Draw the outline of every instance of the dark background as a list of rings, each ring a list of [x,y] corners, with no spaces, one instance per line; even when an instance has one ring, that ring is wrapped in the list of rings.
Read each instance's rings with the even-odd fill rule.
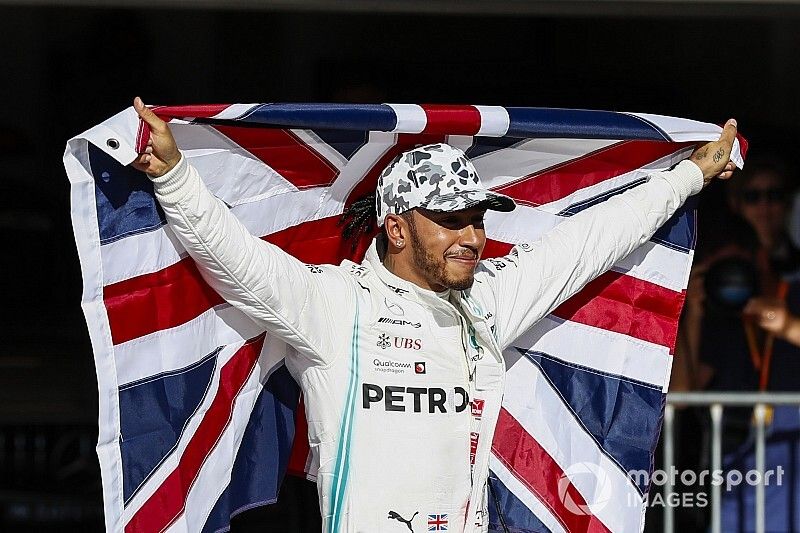
[[[92,355],[80,305],[80,271],[69,218],[68,184],[61,161],[66,140],[129,105],[136,94],[150,104],[343,101],[483,104],[592,108],[667,114],[720,123],[735,115],[754,153],[776,152],[792,163],[800,114],[796,93],[800,77],[800,5],[790,2],[531,2],[516,0],[489,2],[405,2],[401,0],[339,2],[313,1],[222,4],[226,9],[109,8],[0,2],[0,103],[0,241],[3,251],[0,291],[7,305],[0,307],[3,343],[0,352],[0,531],[90,531],[102,528],[99,475],[95,454],[97,397]],[[311,508],[268,511],[280,520],[280,531],[300,531],[304,516],[316,512]],[[297,502],[308,487],[294,482],[285,500]],[[255,526],[261,517],[257,511],[241,520],[239,531]]]

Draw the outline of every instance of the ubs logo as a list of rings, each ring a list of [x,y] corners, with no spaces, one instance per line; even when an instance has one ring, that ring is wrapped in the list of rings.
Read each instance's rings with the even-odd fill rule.
[[[398,349],[413,350],[417,351],[422,349],[422,340],[413,338],[401,337],[398,336],[392,337],[384,333],[380,333],[377,343],[377,346],[384,350],[392,346]]]
[[[395,348],[403,349],[418,350],[422,349],[422,343],[421,339],[417,339],[404,337],[399,337],[395,336],[393,344],[394,344]]]

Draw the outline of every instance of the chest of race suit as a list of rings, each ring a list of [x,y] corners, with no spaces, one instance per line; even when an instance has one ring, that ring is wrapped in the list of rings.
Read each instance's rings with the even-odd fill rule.
[[[390,286],[388,292],[362,282],[361,306],[353,338],[354,357],[337,359],[337,364],[306,379],[308,402],[344,405],[333,417],[327,417],[318,410],[308,410],[310,443],[319,463],[319,485],[325,531],[335,531],[333,523],[339,524],[339,531],[429,531],[428,526],[450,531],[484,531],[489,517],[486,512],[486,482],[490,447],[502,395],[504,368],[499,348],[493,336],[493,314],[475,302],[465,302],[460,293],[447,299],[405,294],[402,289]],[[345,487],[345,496],[336,492],[336,486]],[[329,423],[338,418],[339,428]]]

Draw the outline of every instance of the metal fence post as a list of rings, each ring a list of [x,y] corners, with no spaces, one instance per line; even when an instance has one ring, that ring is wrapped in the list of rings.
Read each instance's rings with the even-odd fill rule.
[[[711,405],[710,410],[712,425],[712,474],[723,471],[721,464],[722,446],[721,437],[723,406],[718,403]],[[712,483],[712,516],[711,529],[712,533],[721,533],[721,485],[717,483]]]
[[[758,482],[756,486],[755,517],[755,529],[756,533],[764,533],[765,529],[765,485],[764,481],[765,469],[765,429],[766,407],[764,404],[757,404],[754,411],[756,426],[756,449],[755,466],[758,473]]]
[[[674,406],[669,403],[665,407],[664,430],[664,450],[663,459],[664,469],[668,471],[673,465],[675,460],[674,455]],[[671,482],[671,476],[669,476],[664,487],[664,510],[663,521],[664,533],[674,533],[674,510],[670,503],[673,490]]]
[[[720,392],[676,392],[668,394],[664,424],[669,430],[665,429],[664,454],[666,464],[668,455],[674,458],[674,436],[672,431],[674,414],[668,408],[677,405],[710,406],[712,436],[711,449],[711,533],[721,533],[721,521],[722,485],[726,479],[722,470],[722,430],[723,408],[727,406],[748,406],[754,408],[754,420],[756,427],[755,459],[758,476],[755,492],[756,493],[754,531],[766,532],[765,490],[766,482],[766,423],[768,406],[789,405],[800,408],[800,392],[762,392],[722,391]],[[665,529],[667,524],[674,528],[674,517],[665,509],[664,517]],[[745,473],[742,481],[751,482]]]

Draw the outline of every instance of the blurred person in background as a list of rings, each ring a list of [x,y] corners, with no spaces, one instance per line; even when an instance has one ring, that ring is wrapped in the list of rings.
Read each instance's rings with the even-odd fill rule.
[[[792,379],[787,383],[767,381],[789,379],[784,371],[780,376],[765,373],[762,379],[760,362],[766,352],[783,354],[796,348],[780,339],[767,339],[763,331],[754,323],[751,313],[742,312],[749,299],[757,297],[800,304],[800,290],[794,290],[791,281],[797,279],[800,266],[800,252],[789,239],[786,224],[790,192],[788,176],[779,162],[774,160],[755,160],[727,188],[727,204],[731,210],[702,228],[690,281],[676,349],[677,354],[671,390],[755,390],[759,389],[792,390]],[[781,361],[791,361],[797,358],[780,356]]]
[[[800,386],[800,280],[797,276],[800,254],[789,238],[786,223],[791,192],[785,167],[775,160],[754,160],[728,187],[728,202],[731,212],[706,227],[708,233],[702,234],[690,280],[677,346],[671,390],[762,391],[799,391]],[[796,495],[800,488],[796,475],[800,452],[800,421],[796,406],[767,411],[767,471],[782,469],[780,482],[767,487],[767,531],[792,531],[800,528]],[[727,407],[723,419],[723,467],[745,473],[755,468],[752,408]],[[743,484],[723,493],[722,515],[724,531],[752,531],[755,523],[755,487]],[[695,459],[699,470],[708,468],[709,444],[707,408],[684,416],[678,428],[684,428],[683,448],[701,451]],[[703,514],[695,512],[692,517],[697,527],[702,527]],[[698,446],[696,434],[704,434],[702,446]]]
[[[716,241],[721,245],[700,262],[693,271],[693,279],[702,281],[702,292],[696,282],[691,288],[696,292],[689,300],[706,299],[704,309],[692,308],[702,313],[702,325],[698,343],[700,364],[695,375],[694,388],[717,390],[799,390],[796,376],[800,368],[797,347],[759,327],[759,317],[753,314],[755,304],[744,307],[752,297],[762,302],[779,302],[800,313],[800,286],[796,283],[800,266],[800,252],[790,241],[786,227],[791,195],[789,178],[782,164],[776,160],[749,161],[747,170],[741,172],[738,181],[728,186],[728,202],[734,216],[718,228],[725,235]]]
[[[757,259],[768,264],[758,264],[762,275],[769,275],[768,285],[764,288],[766,293],[775,292],[777,281],[797,276],[800,265],[800,251],[790,239],[787,223],[792,195],[792,185],[787,167],[778,158],[749,158],[747,167],[739,173],[738,179],[730,183],[728,189],[728,199],[731,210],[746,220],[756,230],[762,252]]]

